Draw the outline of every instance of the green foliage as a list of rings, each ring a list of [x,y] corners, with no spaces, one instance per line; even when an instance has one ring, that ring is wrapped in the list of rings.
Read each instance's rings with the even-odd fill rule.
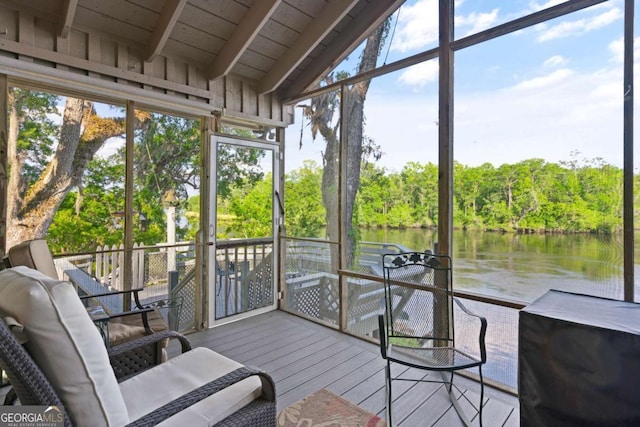
[[[150,245],[166,241],[166,216],[161,199],[167,190],[174,189],[181,200],[185,200],[189,190],[199,188],[200,170],[200,134],[199,121],[153,113],[148,124],[137,130],[134,140],[134,169],[133,220],[131,225],[135,242]],[[57,212],[46,236],[54,253],[94,251],[97,246],[120,244],[124,241],[125,179],[125,152],[123,144],[115,154],[108,157],[96,157],[91,160],[83,177],[82,193],[79,188],[69,192]],[[177,206],[176,239],[181,240],[196,233],[188,222],[182,221],[182,208]],[[80,204],[76,203],[81,194]]]
[[[32,184],[43,170],[54,150],[54,144],[58,139],[59,128],[51,118],[53,115],[57,114],[56,105],[59,101],[59,97],[46,93],[17,88],[12,88],[9,93],[10,103],[18,117],[19,129],[16,149],[23,157],[22,174],[28,184]]]
[[[404,204],[410,207],[411,213],[412,223],[407,225],[422,226],[433,226],[437,224],[438,182],[438,168],[434,163],[422,164],[415,162],[409,162],[403,169],[400,174],[400,181],[397,187],[397,191],[401,191],[409,197]]]
[[[253,185],[247,185],[243,187],[234,187],[231,189],[230,202],[230,210],[234,217],[229,228],[229,237],[244,238],[273,236],[272,223],[272,175],[268,173],[265,179]]]
[[[200,195],[188,196],[200,185],[200,129],[198,121],[180,117],[151,113],[148,123],[136,130],[134,141],[134,214],[132,222],[134,241],[149,245],[166,241],[166,228],[167,220],[162,201],[167,190],[174,190],[180,202],[176,208],[176,237],[178,241],[195,239],[200,223]],[[71,191],[60,207],[47,233],[52,249],[56,252],[74,252],[93,251],[99,245],[121,244],[124,236],[125,149],[123,143],[116,153],[107,158],[93,158],[84,174],[81,202],[77,208],[79,190]],[[218,167],[219,213],[226,214],[230,227],[229,234],[236,237],[257,237],[271,235],[271,177],[265,177],[259,162],[266,155],[264,150],[221,143],[218,148]],[[268,137],[272,134],[266,128],[258,137]],[[249,138],[242,129],[231,132]],[[255,132],[249,136],[256,138]]]
[[[180,117],[153,113],[147,127],[139,130],[135,138],[134,151],[134,169],[137,191],[143,188],[151,188],[159,198],[168,190],[173,189],[179,199],[186,200],[189,190],[198,189],[200,174],[200,134],[199,121]],[[124,152],[121,152],[122,159],[124,163]]]
[[[361,184],[357,194],[356,205],[355,211],[360,225],[365,226],[375,226],[386,222],[386,216],[389,209],[389,199],[390,184],[384,168],[380,168],[371,163],[366,163],[363,167],[360,178]]]
[[[79,193],[75,191],[69,193],[56,213],[54,220],[47,233],[46,237],[53,251],[57,253],[68,252],[85,252],[94,251],[97,246],[109,246],[122,244],[124,237],[124,166],[116,155],[106,159],[95,159],[90,163],[85,176],[85,185],[82,195],[81,209],[76,213],[76,203]],[[133,219],[134,241],[150,244],[164,241],[166,232],[164,214],[161,204],[155,201],[157,194],[147,188],[134,193],[134,205],[139,206]],[[142,211],[147,219],[145,230],[139,216]]]
[[[506,164],[496,167],[488,163],[476,167],[454,164],[454,226],[462,229],[540,232],[573,232],[614,233],[620,231],[622,226],[622,170],[599,159],[582,163],[560,164],[549,163],[541,159],[529,159],[512,165]],[[368,227],[432,227],[437,224],[438,204],[438,165],[408,162],[400,173],[389,172],[384,168],[366,163],[362,165],[361,180],[354,212],[358,224]],[[299,191],[293,196],[290,192],[308,164],[291,173],[285,182],[287,215],[300,211],[312,212],[313,203],[319,204],[318,198],[312,198],[309,204],[301,203]],[[296,228],[292,225],[288,234],[302,236],[316,236],[305,231],[304,227]],[[320,189],[312,190],[310,180],[306,187],[305,194],[319,194]],[[635,185],[640,189],[640,178],[636,177]],[[295,224],[288,217],[287,224]],[[636,206],[640,208],[640,201],[636,201]]]
[[[200,195],[194,195],[189,198],[186,204],[184,215],[188,223],[187,231],[185,236],[186,240],[191,241],[196,241],[196,234],[200,227]]]
[[[321,187],[322,175],[322,170],[315,161],[308,160],[304,162],[302,167],[293,171],[285,177],[285,198],[284,202],[286,215],[286,223],[287,233],[293,236],[319,237],[325,226],[325,209],[322,203]]]
[[[248,147],[236,146],[221,143],[218,147],[218,153],[217,164],[224,166],[217,168],[218,178],[218,194],[224,198],[229,197],[233,187],[241,187],[245,185],[251,185],[258,182],[264,178],[264,174],[260,165],[260,160],[265,156],[265,151],[261,149]]]
[[[487,164],[474,168],[456,165],[454,181],[454,190],[456,198],[456,225],[466,229],[546,231],[610,233],[620,231],[622,224],[622,170],[599,160],[582,164],[573,161],[570,165],[548,163],[541,159],[528,159],[512,165],[504,164],[497,168]]]
[[[614,233],[622,228],[622,170],[599,159],[552,164],[540,159],[529,159],[515,164],[496,166],[485,164],[476,167],[454,164],[454,226],[471,230],[541,231]],[[138,131],[135,140],[134,209],[133,228],[135,241],[152,244],[165,241],[167,218],[161,202],[165,190],[174,189],[183,202],[178,208],[177,238],[193,240],[199,227],[200,195],[186,197],[200,186],[200,137],[198,121],[152,113],[150,124]],[[97,245],[121,244],[124,234],[124,150],[110,157],[92,159],[84,176],[82,190],[71,191],[60,207],[46,236],[55,252],[93,251]],[[369,227],[434,227],[438,220],[438,166],[432,163],[409,162],[397,173],[371,163],[363,162],[352,224]],[[264,173],[260,165],[265,150],[222,144],[218,147],[218,215],[226,227],[218,237],[262,237],[272,235],[272,176]],[[293,236],[320,237],[326,226],[326,215],[321,192],[323,168],[312,161],[306,161],[302,167],[285,176],[285,200],[287,233]],[[25,98],[20,142],[28,154],[28,162],[36,173],[54,148],[55,125],[47,118],[56,97],[37,94]],[[640,178],[636,177],[634,184],[640,189]],[[640,199],[635,211],[640,213]]]

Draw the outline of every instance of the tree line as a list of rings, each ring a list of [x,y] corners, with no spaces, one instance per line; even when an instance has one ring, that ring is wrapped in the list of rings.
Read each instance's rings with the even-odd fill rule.
[[[575,152],[571,161],[553,163],[540,159],[527,159],[514,164],[470,166],[454,163],[454,227],[472,230],[521,232],[560,232],[615,233],[622,229],[622,169],[610,164],[599,158],[588,160],[577,160]],[[399,173],[373,163],[363,165],[354,214],[354,224],[361,227],[436,227],[438,220],[438,165],[431,163],[408,162]],[[287,230],[289,235],[318,236],[325,225],[319,185],[323,169],[315,162],[307,161],[299,168],[289,173],[285,180]],[[636,188],[640,186],[638,177],[635,181]]]
[[[124,110],[113,106],[104,116],[97,113],[93,102],[14,88],[9,92],[9,180],[7,200],[7,237],[10,245],[29,238],[46,237],[55,252],[88,251],[99,245],[119,243],[123,238],[125,152],[123,144],[109,156],[95,156],[108,140],[124,136]],[[497,166],[488,163],[478,166],[454,165],[454,227],[467,229],[527,232],[577,232],[616,233],[622,227],[622,170],[600,159],[578,160],[574,152],[571,161],[556,163],[535,159]],[[133,224],[134,240],[149,244],[164,241],[166,231],[166,219],[161,200],[168,190],[173,190],[183,202],[179,208],[178,239],[193,239],[199,227],[199,198],[191,195],[199,189],[199,121],[135,110]],[[438,221],[438,166],[432,163],[408,162],[398,173],[362,157],[358,182],[350,180],[353,202],[350,236],[357,240],[358,227],[435,227]],[[260,169],[261,150],[224,146],[218,151],[218,212],[227,216],[227,226],[220,238],[266,236],[271,234],[271,177]],[[336,216],[327,214],[326,201],[338,197],[335,185],[328,185],[327,170],[312,161],[308,161],[285,177],[285,204],[287,233],[292,236],[327,237],[327,220]],[[640,204],[636,203],[635,212],[640,212]],[[244,131],[229,129],[228,133]]]

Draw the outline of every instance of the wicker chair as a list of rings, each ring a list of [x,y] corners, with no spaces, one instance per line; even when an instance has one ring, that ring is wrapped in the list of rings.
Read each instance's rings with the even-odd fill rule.
[[[181,426],[215,425],[220,426],[276,426],[275,386],[270,377],[261,371],[243,366],[206,348],[189,349],[188,341],[175,332],[170,331],[145,337],[107,350],[101,343],[101,338],[70,283],[54,280],[30,268],[16,267],[0,272],[0,365],[6,372],[22,404],[55,406],[65,412],[65,426],[147,426],[159,424]],[[181,341],[184,352],[162,364],[154,366],[133,376],[121,375],[119,383],[110,366],[110,361],[125,371],[133,349],[140,345],[146,348],[151,340],[177,337]],[[16,337],[25,337],[26,341],[23,346]]]
[[[125,294],[130,294],[135,305],[135,310],[131,311],[126,310],[122,312],[108,312],[110,318],[108,330],[110,335],[104,338],[108,344],[113,346],[154,333],[168,330],[169,327],[162,316],[156,308],[145,307],[141,304],[139,296],[140,289],[129,290],[87,295],[79,295],[85,306],[105,298],[121,298]],[[46,241],[42,239],[34,239],[17,244],[9,249],[6,262],[10,267],[23,266],[33,268],[54,279],[58,279],[58,273],[51,253]],[[168,340],[156,342],[153,347],[156,363],[160,363],[167,359],[166,350]]]

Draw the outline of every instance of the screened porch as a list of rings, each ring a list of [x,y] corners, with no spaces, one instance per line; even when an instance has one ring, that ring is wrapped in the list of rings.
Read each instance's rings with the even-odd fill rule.
[[[279,377],[279,410],[316,388],[327,387],[376,413],[382,413],[377,317],[383,292],[382,254],[428,250],[453,256],[455,295],[488,320],[486,380],[492,388],[487,401],[488,419],[505,426],[520,424],[517,408],[518,315],[520,310],[552,287],[627,301],[637,301],[634,249],[633,82],[634,1],[578,0],[551,3],[506,14],[484,27],[466,27],[465,16],[486,16],[449,0],[423,2],[434,8],[426,21],[437,36],[416,51],[391,49],[394,25],[420,11],[415,2],[393,0],[145,1],[0,1],[0,200],[0,256],[20,241],[44,237],[54,252],[58,275],[86,294],[141,287],[144,302],[159,304],[168,323],[194,341],[241,361],[281,373],[297,366],[295,374]],[[595,61],[599,68],[614,64],[612,73],[592,72],[625,98],[596,104],[589,92],[574,102],[581,113],[613,102],[615,119],[562,121],[541,100],[553,91],[537,93],[538,86],[512,84],[519,102],[509,104],[491,72],[507,65],[504,58],[527,50],[519,45],[523,34],[597,18],[603,9],[617,26],[612,57],[575,48],[576,62]],[[519,158],[514,168],[462,164],[459,159],[488,151],[496,156],[537,145],[527,135],[561,122],[553,148],[562,147],[567,135],[592,136],[616,153],[615,161],[579,159],[580,145],[569,160],[555,162]],[[434,425],[451,425],[448,407],[431,398],[414,399],[409,391],[398,398],[405,426],[434,413]],[[469,122],[485,123],[487,139],[502,135],[521,142],[477,148],[487,141],[463,130]],[[485,80],[496,85],[489,91],[457,102],[456,94]],[[312,353],[324,342],[345,358],[333,370],[332,359]],[[429,77],[416,83],[411,101],[394,96],[412,76]],[[502,253],[491,253],[486,246],[507,234],[512,237]],[[471,345],[463,324],[455,325],[459,345]],[[486,240],[461,239],[462,230],[490,234]],[[580,264],[574,251],[577,246],[597,255]],[[507,121],[523,115],[526,128],[508,128]],[[589,244],[593,235],[604,237],[611,250]],[[564,45],[557,41],[543,55],[550,61]],[[476,391],[474,372],[463,378],[470,394]],[[572,191],[560,190],[548,177],[560,176]],[[540,105],[535,121],[520,105]],[[561,247],[564,261],[558,262],[549,248]],[[579,46],[591,46],[594,40],[580,33]],[[554,206],[547,195],[568,195]],[[527,260],[539,261],[526,271],[518,267]],[[478,62],[488,73],[480,76],[473,71]],[[114,311],[131,303],[115,301]],[[553,70],[556,78],[574,74]],[[610,39],[595,35],[602,45]]]

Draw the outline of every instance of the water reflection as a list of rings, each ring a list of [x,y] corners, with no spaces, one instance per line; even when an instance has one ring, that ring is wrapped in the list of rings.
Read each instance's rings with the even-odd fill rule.
[[[454,231],[453,241],[454,287],[470,292],[518,301],[527,304],[552,288],[618,299],[623,299],[623,256],[622,235],[603,236],[583,234],[561,235],[519,235],[508,233]],[[517,346],[518,310],[475,301],[465,300],[465,304],[476,313],[488,318],[487,342],[488,362],[483,370],[487,377],[513,388],[517,388]],[[438,234],[431,230],[408,229],[404,230],[362,230],[362,240],[402,244],[415,250],[433,249]],[[456,345],[471,351],[475,344],[457,333],[465,330],[464,326],[456,322]],[[640,269],[636,266],[636,278],[640,273]]]
[[[551,288],[619,299],[623,298],[623,256],[622,235],[560,234],[531,234],[525,235],[509,233],[454,231],[453,257],[454,263],[454,286],[459,289],[529,303]],[[437,240],[436,231],[418,229],[388,230],[362,230],[362,240],[399,243],[416,250],[432,248]]]

